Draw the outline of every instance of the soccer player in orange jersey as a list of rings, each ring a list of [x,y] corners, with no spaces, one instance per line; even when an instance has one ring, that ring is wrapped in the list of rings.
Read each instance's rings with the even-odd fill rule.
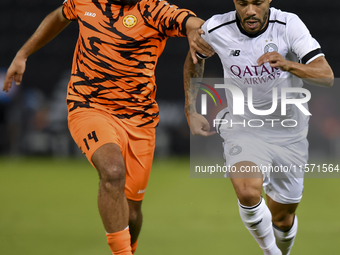
[[[45,18],[37,30],[18,52],[8,70],[5,80],[3,90],[8,91],[13,80],[20,85],[26,65],[27,58],[50,41],[73,20],[77,20],[79,27],[79,35],[74,54],[72,72],[67,93],[68,117],[69,129],[73,138],[79,147],[99,173],[100,180],[98,200],[99,211],[107,234],[107,240],[113,254],[131,255],[135,252],[142,223],[141,205],[146,190],[152,163],[155,143],[155,128],[158,122],[158,107],[155,100],[156,88],[154,73],[157,62],[165,46],[167,38],[188,36],[194,59],[196,50],[208,56],[213,54],[208,44],[200,44],[199,28],[204,21],[196,17],[194,13],[160,0],[65,0],[62,6],[51,13]]]

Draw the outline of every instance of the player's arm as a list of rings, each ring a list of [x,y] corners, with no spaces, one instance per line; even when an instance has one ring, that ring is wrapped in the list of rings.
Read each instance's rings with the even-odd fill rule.
[[[333,86],[334,80],[334,75],[332,70],[324,56],[318,57],[309,63],[307,64],[303,64],[287,60],[283,56],[276,52],[272,52],[270,53],[266,53],[259,58],[257,62],[259,66],[260,66],[267,62],[269,63],[271,67],[275,67],[279,68],[283,71],[287,71],[305,80],[307,83],[320,86],[329,87]]]
[[[29,39],[17,53],[10,66],[7,72],[4,82],[3,90],[8,92],[11,86],[13,79],[18,86],[21,83],[24,72],[25,71],[27,58],[36,51],[45,45],[50,41],[64,29],[70,22],[63,15],[62,10],[62,6],[57,9],[49,14],[42,22],[38,28],[34,33]]]
[[[196,100],[199,88],[199,83],[191,84],[191,78],[203,78],[205,60],[199,58],[197,64],[193,63],[191,52],[189,51],[186,58],[184,66],[184,80],[185,102],[185,114],[192,134],[195,135],[209,136],[215,134],[215,131],[210,131],[210,125],[208,121],[201,115],[197,113],[196,108]]]
[[[187,35],[189,43],[191,55],[194,64],[198,64],[198,60],[196,56],[196,52],[197,52],[206,56],[209,57],[213,56],[215,52],[214,51],[210,46],[200,35],[205,33],[204,32],[200,27],[204,24],[204,20],[201,19],[196,17],[191,17],[187,19],[186,27]]]

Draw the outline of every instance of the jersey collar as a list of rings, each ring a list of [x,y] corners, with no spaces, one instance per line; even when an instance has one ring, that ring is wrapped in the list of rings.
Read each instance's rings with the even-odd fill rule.
[[[254,34],[251,34],[247,32],[247,31],[242,28],[240,21],[236,13],[235,12],[236,18],[236,22],[239,29],[241,33],[251,38],[253,38],[257,37],[262,34],[266,31],[269,25],[270,16],[271,14],[271,10],[269,9],[268,21],[265,27],[261,30]]]

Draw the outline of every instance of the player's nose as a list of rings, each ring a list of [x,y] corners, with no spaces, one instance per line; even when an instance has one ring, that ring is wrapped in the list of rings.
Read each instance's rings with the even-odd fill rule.
[[[246,15],[249,16],[255,16],[256,14],[255,6],[251,4],[250,3],[247,7],[246,11]]]

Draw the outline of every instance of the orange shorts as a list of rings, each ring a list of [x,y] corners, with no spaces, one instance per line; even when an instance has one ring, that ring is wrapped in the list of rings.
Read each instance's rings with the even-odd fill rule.
[[[134,201],[142,201],[147,187],[153,159],[155,144],[155,127],[136,127],[127,125],[115,117],[101,110],[92,108],[90,109],[77,109],[68,114],[68,124],[71,135],[78,146],[86,156],[89,161],[93,165],[91,158],[94,152],[101,146],[108,143],[116,143],[120,148],[125,162],[126,170],[126,174],[125,193],[127,198]]]

